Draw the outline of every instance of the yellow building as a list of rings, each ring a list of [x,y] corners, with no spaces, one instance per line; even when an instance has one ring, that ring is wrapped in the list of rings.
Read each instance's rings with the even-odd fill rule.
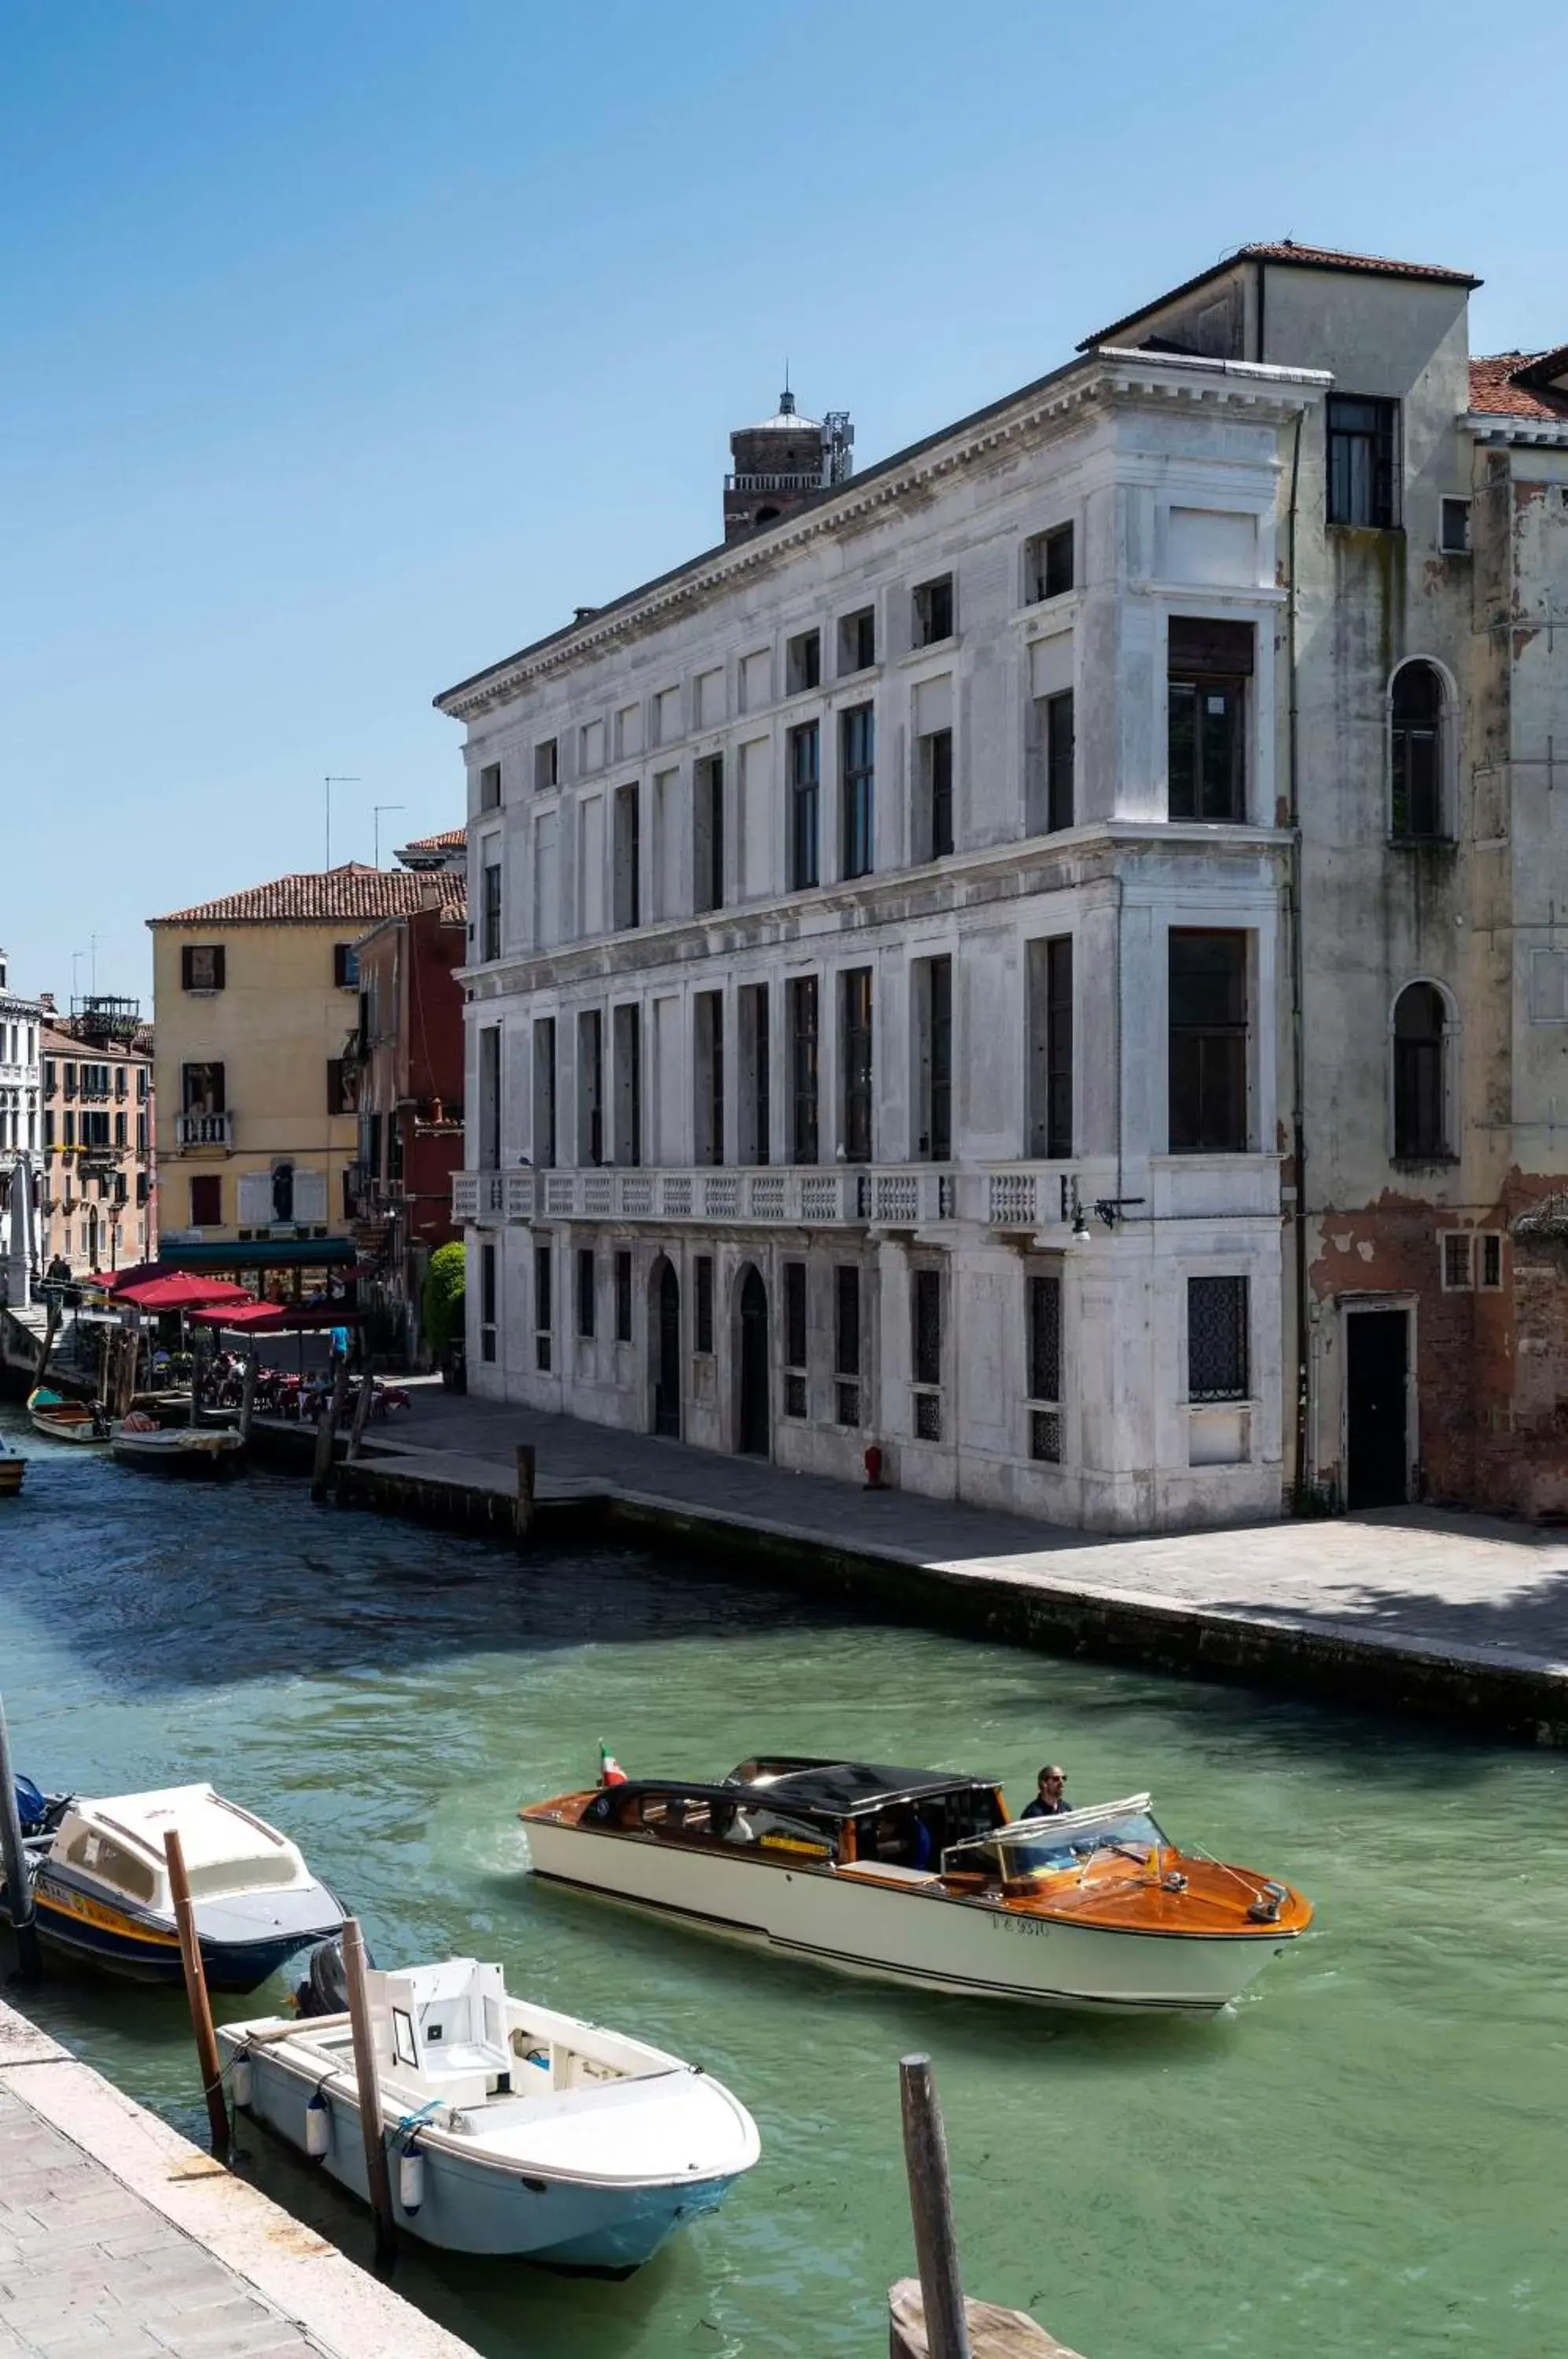
[[[323,873],[299,874],[148,921],[154,938],[157,1133],[160,1231],[165,1243],[340,1235],[346,1224],[350,1169],[358,1158],[357,1063],[344,1055],[360,1021],[354,939],[375,922],[418,908],[424,881],[415,874],[350,864]]]

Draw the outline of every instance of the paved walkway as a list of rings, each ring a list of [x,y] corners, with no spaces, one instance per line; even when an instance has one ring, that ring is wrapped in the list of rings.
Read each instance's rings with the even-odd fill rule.
[[[476,2359],[474,2352],[119,2092],[0,2001],[0,2359]]]
[[[1147,1538],[1114,1538],[898,1491],[877,1493],[753,1461],[442,1392],[437,1385],[415,1383],[409,1413],[372,1435],[374,1449],[407,1460],[409,1470],[504,1490],[513,1487],[517,1442],[536,1445],[541,1499],[586,1487],[935,1569],[1091,1597],[1123,1598],[1257,1621],[1568,1672],[1568,1536],[1511,1522],[1429,1509],[1389,1510],[1325,1521],[1290,1521]]]

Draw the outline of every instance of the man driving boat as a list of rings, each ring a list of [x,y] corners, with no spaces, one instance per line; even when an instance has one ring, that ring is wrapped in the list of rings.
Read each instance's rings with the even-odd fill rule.
[[[1037,1795],[1020,1815],[1025,1819],[1056,1816],[1071,1811],[1073,1806],[1065,1797],[1065,1771],[1060,1765],[1048,1765],[1040,1770],[1037,1784]]]

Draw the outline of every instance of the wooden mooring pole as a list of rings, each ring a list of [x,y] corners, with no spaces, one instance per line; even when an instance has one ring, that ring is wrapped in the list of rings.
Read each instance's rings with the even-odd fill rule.
[[[230,2124],[222,2081],[222,2071],[187,1873],[178,1830],[170,1830],[165,1836],[165,1852],[185,1981],[212,2137],[213,2154],[220,2160],[227,2160],[230,2146]]]
[[[535,1516],[535,1494],[537,1464],[535,1445],[520,1442],[517,1447],[517,1497],[515,1528],[518,1549],[526,1548],[531,1540]]]
[[[310,1494],[312,1500],[318,1504],[327,1501],[331,1492],[335,1434],[342,1419],[348,1382],[348,1358],[343,1354],[338,1357],[334,1369],[331,1394],[319,1417]]]
[[[41,1968],[31,1879],[21,1831],[20,1811],[3,1702],[0,1699],[0,1854],[3,1863],[8,1912],[14,1930],[17,1957],[17,1979],[26,1985],[38,1983]]]
[[[386,2137],[382,2122],[376,2047],[366,1982],[365,1954],[359,1921],[352,1917],[344,1921],[341,1940],[352,2027],[355,2074],[370,2202],[375,2223],[376,2264],[383,2274],[390,2271],[396,2257],[397,2242]]]
[[[253,1344],[246,1353],[242,1381],[242,1390],[237,1429],[241,1440],[249,1441],[254,1414],[255,1396],[259,1368],[259,1346]]]
[[[361,1348],[359,1357],[359,1388],[356,1395],[346,1453],[347,1462],[356,1461],[362,1453],[364,1434],[374,1401],[374,1381],[368,1343],[361,1330]]]
[[[930,2057],[919,2053],[899,2060],[903,2137],[919,2278],[898,2281],[889,2293],[889,2359],[1078,2359],[1025,2313],[964,2298],[960,2280],[945,2133]]]

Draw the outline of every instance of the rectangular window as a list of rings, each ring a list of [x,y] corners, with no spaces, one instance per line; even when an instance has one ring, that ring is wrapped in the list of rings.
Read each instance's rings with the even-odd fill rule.
[[[354,945],[350,943],[338,943],[333,946],[333,969],[334,984],[338,988],[358,990],[360,983],[358,953]]]
[[[1075,731],[1073,690],[1066,690],[1040,700],[1039,720],[1044,771],[1046,831],[1056,832],[1073,826],[1075,818]]]
[[[617,1250],[615,1256],[614,1270],[615,1281],[615,1340],[618,1343],[631,1343],[632,1337],[633,1257],[630,1250]]]
[[[861,1275],[857,1265],[836,1265],[834,1272],[834,1336],[835,1420],[839,1425],[857,1429],[861,1420],[860,1379],[861,1372]]]
[[[1474,1233],[1466,1230],[1455,1230],[1443,1233],[1441,1237],[1442,1291],[1470,1291],[1473,1286],[1473,1260]]]
[[[547,1169],[555,1167],[557,1156],[556,1019],[541,1017],[533,1023],[533,1162],[536,1169]]]
[[[695,1354],[711,1355],[713,1350],[713,1261],[712,1256],[696,1256],[693,1263],[695,1291],[693,1327]]]
[[[1480,1257],[1477,1282],[1482,1290],[1500,1290],[1502,1286],[1502,1237],[1500,1233],[1483,1233],[1478,1239]]]
[[[947,1162],[952,1156],[953,963],[949,955],[919,962],[914,972],[918,1054],[918,1107],[920,1122],[916,1153],[922,1161]]]
[[[1067,1159],[1073,1154],[1073,949],[1072,937],[1063,936],[1028,943],[1029,1126],[1029,1153],[1050,1159]]]
[[[534,1250],[534,1304],[536,1366],[540,1372],[549,1372],[551,1368],[553,1320],[552,1282],[552,1248],[547,1245],[539,1245]]]
[[[867,1163],[872,1159],[873,1106],[873,1036],[872,969],[865,968],[844,972],[840,978],[840,1060],[842,1100],[842,1151],[851,1164]]]
[[[501,800],[501,766],[497,763],[482,766],[479,775],[479,808],[482,812],[500,808]]]
[[[954,635],[955,613],[953,577],[948,574],[917,586],[912,596],[912,644],[917,648],[941,643]]]
[[[918,787],[920,809],[924,818],[924,842],[919,849],[917,857],[933,860],[949,854],[953,851],[953,731],[942,727],[918,739]]]
[[[614,799],[613,822],[614,912],[616,929],[630,929],[640,925],[642,898],[641,859],[640,796],[638,786],[630,785],[616,790]]]
[[[789,1261],[783,1264],[784,1299],[784,1408],[786,1416],[803,1419],[808,1414],[808,1357],[807,1270],[804,1262]]]
[[[485,863],[482,872],[483,891],[481,959],[485,963],[499,960],[502,948],[502,873],[499,862]]]
[[[1440,549],[1443,555],[1469,554],[1471,547],[1471,500],[1465,496],[1443,495],[1440,505]]]
[[[1169,936],[1169,1146],[1170,1153],[1246,1152],[1247,1145],[1247,936],[1242,932],[1172,929]]]
[[[1248,1279],[1245,1277],[1190,1277],[1187,1290],[1188,1327],[1188,1396],[1193,1403],[1241,1400],[1248,1397]]]
[[[819,1017],[817,977],[802,976],[792,979],[788,985],[788,1001],[791,1091],[790,1159],[795,1164],[815,1165],[819,1158],[818,1078]]]
[[[723,907],[724,898],[724,765],[722,757],[715,756],[698,761],[693,766],[694,908],[700,912]]]
[[[789,889],[798,891],[819,884],[820,724],[814,721],[790,730],[788,740],[789,798]]]
[[[552,738],[537,744],[534,749],[534,785],[536,792],[554,789],[559,784],[559,766],[558,740]]]
[[[1071,521],[1033,538],[1026,545],[1026,603],[1040,603],[1062,595],[1074,587],[1074,530]]]
[[[813,629],[793,636],[786,643],[786,694],[790,695],[814,690],[822,683],[821,632]]]
[[[869,874],[873,866],[874,783],[875,768],[875,709],[868,704],[849,709],[841,715],[840,734],[841,762],[841,875],[847,879]]]
[[[724,1102],[725,1089],[723,993],[713,991],[698,993],[693,999],[694,1049],[694,1106],[696,1121],[695,1160],[700,1165],[719,1166],[724,1162]]]
[[[186,945],[181,948],[181,988],[188,992],[216,992],[225,988],[225,951],[223,945]]]
[[[1062,1457],[1062,1285],[1059,1276],[1030,1276],[1027,1282],[1029,1424],[1029,1455],[1035,1460],[1059,1463]]]
[[[126,1069],[121,1065],[114,1068],[114,1093],[116,1098],[124,1099],[127,1093],[127,1082]]]
[[[358,1112],[360,1068],[356,1060],[330,1059],[327,1062],[327,1112],[331,1116],[354,1115]]]
[[[493,1243],[481,1245],[480,1257],[480,1353],[483,1361],[493,1364],[496,1357],[497,1315],[497,1251]]]
[[[841,678],[872,668],[876,661],[876,609],[868,606],[842,618],[839,624],[838,671]]]
[[[1390,529],[1398,521],[1395,493],[1398,404],[1391,399],[1329,394],[1326,403],[1327,463],[1327,521],[1332,524]]]
[[[1173,617],[1170,621],[1168,669],[1169,816],[1173,819],[1240,822],[1246,820],[1246,725],[1247,684],[1254,672],[1256,632],[1252,624]]]
[[[137,1068],[137,1089],[136,1093],[138,1100],[144,1102],[149,1097],[149,1072],[146,1065]]]
[[[770,1093],[769,987],[766,984],[742,986],[738,995],[741,1135],[738,1150],[741,1163],[760,1166],[770,1162]]]
[[[183,1110],[187,1114],[219,1114],[227,1111],[225,1069],[222,1062],[186,1063],[181,1067]],[[67,1066],[68,1077],[71,1069]]]
[[[144,1156],[147,1153],[148,1136],[148,1120],[146,1113],[138,1113],[136,1118],[136,1150],[138,1155]]]
[[[603,1018],[599,1010],[579,1014],[577,1038],[577,1084],[578,1115],[577,1162],[580,1167],[603,1165],[604,1155],[603,1096]]]
[[[486,1170],[499,1170],[501,1158],[501,1060],[502,1027],[497,1025],[483,1027],[478,1035],[479,1169]]]
[[[936,1441],[942,1438],[941,1394],[942,1345],[942,1275],[935,1268],[917,1268],[911,1275],[911,1331],[914,1428],[916,1439]]]
[[[75,1145],[75,1114],[68,1108],[63,1114],[63,1144],[67,1148]]]
[[[642,1016],[640,1005],[633,1003],[615,1006],[612,1016],[615,1089],[614,1162],[631,1169],[641,1163],[642,1121]]]
[[[593,1248],[586,1247],[576,1250],[576,1332],[580,1340],[592,1340],[595,1332],[596,1282],[596,1256]]]
[[[191,1226],[200,1228],[222,1225],[222,1175],[191,1176],[190,1183],[190,1218]]]

